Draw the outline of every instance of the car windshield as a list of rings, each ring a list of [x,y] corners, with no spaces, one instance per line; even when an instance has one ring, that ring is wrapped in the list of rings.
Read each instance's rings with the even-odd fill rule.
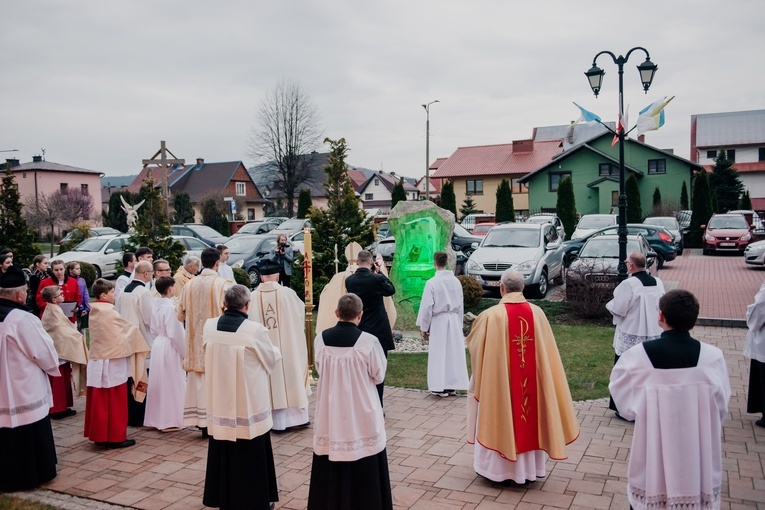
[[[241,233],[257,233],[263,224],[264,223],[257,222],[259,223],[252,223],[246,224],[240,228],[238,232]]]
[[[494,225],[488,224],[480,224],[476,226],[475,225],[473,232],[476,233],[488,232],[493,226]]]
[[[76,246],[72,251],[79,252],[99,252],[102,248],[110,239],[106,239],[96,237],[85,240]]]
[[[610,216],[583,216],[580,220],[577,226],[578,229],[597,229],[611,225],[616,223],[615,217],[608,215]]]
[[[713,229],[748,229],[748,226],[743,216],[731,216],[727,217],[714,217],[709,221],[708,228]]]
[[[471,236],[470,232],[460,225],[455,223],[453,231],[453,235],[455,235],[461,237]]]
[[[303,225],[305,220],[301,219],[296,219],[292,220],[289,220],[282,223],[278,226],[278,230],[295,230],[303,228]]]
[[[202,236],[207,237],[222,237],[220,233],[208,226],[204,225],[187,225],[187,227],[196,233]]]
[[[226,247],[228,247],[231,253],[242,254],[246,253],[248,254],[256,251],[262,240],[262,238],[260,238],[239,236],[231,238],[226,244]]]
[[[548,223],[552,223],[554,217],[550,216],[532,216],[528,218],[527,218],[525,222],[527,223],[542,224]]]
[[[579,255],[580,258],[618,258],[619,254],[619,250],[618,239],[614,238],[603,238],[595,237],[587,242],[582,249]],[[637,240],[632,239],[628,239],[627,248],[627,253],[640,252],[640,246]]]
[[[533,229],[494,229],[488,233],[482,247],[509,247],[532,248],[539,247],[540,243],[540,237],[539,230]]]
[[[679,230],[679,224],[675,218],[647,218],[643,223],[647,224],[660,226],[669,230]]]

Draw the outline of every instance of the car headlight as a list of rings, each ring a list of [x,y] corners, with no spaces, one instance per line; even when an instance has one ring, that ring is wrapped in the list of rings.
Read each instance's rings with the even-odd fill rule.
[[[532,260],[529,260],[515,266],[514,269],[515,269],[521,272],[529,272],[533,271],[536,267],[536,261]]]
[[[747,241],[751,239],[752,237],[751,233],[748,233],[746,234],[739,239],[742,241]]]
[[[232,266],[232,268],[241,268],[243,267],[244,259],[240,259],[239,261],[235,262]]]
[[[470,270],[475,271],[480,271],[483,269],[481,265],[473,260],[469,258],[466,265],[466,269],[470,271]]]
[[[708,234],[705,234],[705,240],[710,241],[714,241],[715,239],[714,237]]]

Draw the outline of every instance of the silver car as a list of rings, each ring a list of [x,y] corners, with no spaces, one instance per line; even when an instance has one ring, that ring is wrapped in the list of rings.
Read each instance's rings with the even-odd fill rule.
[[[549,281],[562,281],[563,273],[563,252],[561,248],[562,242],[554,226],[548,223],[543,224],[525,223],[503,223],[494,226],[468,260],[465,268],[467,274],[477,279],[484,289],[499,289],[501,275],[507,268],[514,268],[524,275],[526,287],[531,296],[540,299],[546,297]]]
[[[758,265],[765,265],[765,241],[756,241],[758,242],[751,243],[745,248],[744,253],[744,259],[747,264]]]

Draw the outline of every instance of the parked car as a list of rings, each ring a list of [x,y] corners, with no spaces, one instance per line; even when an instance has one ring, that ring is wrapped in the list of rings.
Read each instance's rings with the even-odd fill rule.
[[[618,269],[619,248],[618,235],[609,234],[592,236],[584,245],[566,272],[566,296],[569,301],[580,298],[584,293],[596,288],[600,289],[612,290],[619,284]],[[640,234],[627,236],[627,253],[640,252],[646,257],[646,269],[652,276],[657,274],[656,254],[645,239]]]
[[[547,295],[549,281],[563,282],[563,253],[561,249],[561,240],[552,224],[502,223],[494,227],[468,259],[465,268],[468,275],[475,277],[484,289],[499,289],[500,277],[505,270],[512,267],[524,275],[526,288],[531,296],[542,299]]]
[[[758,241],[747,245],[744,251],[744,259],[747,264],[758,265],[765,265],[765,241]]]
[[[261,278],[257,265],[276,245],[277,236],[270,233],[268,234],[245,234],[238,236],[234,236],[226,244],[230,251],[230,257],[228,263],[233,268],[241,268],[248,272],[250,279],[250,283],[253,288],[259,285]]]
[[[122,257],[124,248],[130,236],[126,234],[119,235],[109,235],[93,237],[86,239],[73,248],[72,250],[56,256],[53,259],[61,260],[65,262],[75,261],[86,262],[93,265],[95,269],[97,278],[115,276],[117,264],[122,262]]]
[[[538,213],[530,215],[528,218],[524,219],[526,223],[535,223],[539,224],[548,223],[552,224],[556,229],[561,240],[565,240],[566,235],[565,228],[562,222],[558,216],[552,213]]]
[[[72,230],[62,238],[59,244],[62,244],[76,241],[81,242],[85,238],[89,238],[110,235],[118,235],[124,233],[111,227],[94,227],[89,229],[87,234],[84,238],[81,230]]]
[[[186,223],[181,225],[171,225],[171,232],[173,235],[188,236],[199,239],[211,247],[221,244],[225,244],[228,238],[220,234],[220,233],[208,226],[203,224],[190,223]]]
[[[285,234],[289,237],[290,235],[303,230],[307,227],[312,227],[310,219],[290,219],[278,225],[278,227],[269,233],[276,235]]]
[[[706,225],[700,226],[704,232],[702,239],[702,247],[703,253],[705,256],[718,251],[737,252],[743,254],[746,248],[752,240],[753,232],[753,228],[742,215],[737,213],[729,214],[714,214]]]
[[[617,223],[617,215],[613,214],[586,214],[581,217],[571,237],[571,241],[585,236],[597,230]]]
[[[184,248],[186,255],[194,255],[200,258],[202,251],[209,247],[206,243],[194,237],[187,236],[183,236],[171,235],[171,237],[182,244]]]
[[[477,225],[483,223],[495,223],[495,215],[491,214],[477,213],[471,213],[464,218],[460,224],[460,226],[467,230],[468,232],[472,232],[473,228]]]
[[[677,256],[674,245],[672,243],[672,236],[667,230],[662,227],[652,225],[638,224],[627,224],[627,235],[642,235],[657,255],[657,269],[662,268],[665,262],[674,260]],[[563,243],[564,258],[564,264],[568,267],[586,242],[593,237],[600,235],[618,235],[618,226],[609,226],[598,230],[582,238],[574,240],[567,241]]]
[[[376,233],[378,240],[380,240],[390,236],[390,230],[389,225],[387,221],[384,221],[376,224]]]
[[[472,235],[481,236],[485,236],[497,223],[482,223],[477,225],[473,228]]]
[[[304,239],[305,235],[304,231],[300,231],[295,233],[288,237],[288,241],[293,245],[294,250],[298,252],[303,255],[305,255],[304,248]]]
[[[396,246],[395,237],[390,236],[381,240],[370,248],[375,255],[379,254],[383,257],[384,263],[389,270],[391,269],[393,260],[395,254]],[[467,258],[461,250],[455,250],[456,258],[456,264],[453,272],[457,275],[464,274],[464,268]]]
[[[268,223],[263,221],[257,221],[255,222],[247,223],[240,228],[234,235],[234,236],[242,234],[264,234],[269,232],[275,229],[278,225],[272,222]]]
[[[461,251],[467,259],[479,245],[483,239],[483,236],[477,236],[472,234],[459,224],[455,224],[452,233],[452,248],[456,251]]]
[[[686,234],[690,229],[690,225],[692,217],[692,210],[680,210],[675,213],[675,216],[680,226],[681,230]]]
[[[286,217],[276,216],[272,216],[274,217],[265,217],[262,221],[266,223],[274,224],[277,226],[286,221],[290,219]]]
[[[665,228],[673,237],[672,243],[675,247],[677,255],[682,255],[684,249],[683,234],[679,223],[675,217],[669,216],[664,217],[652,217],[646,218],[643,222],[644,224],[655,225]]]
[[[742,214],[746,218],[748,222],[754,226],[754,235],[765,235],[765,226],[763,223],[763,221],[757,212],[753,210],[733,210],[727,212],[730,214]]]

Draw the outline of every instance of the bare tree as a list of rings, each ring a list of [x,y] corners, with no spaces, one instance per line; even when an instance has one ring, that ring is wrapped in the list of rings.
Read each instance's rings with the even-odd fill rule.
[[[47,195],[41,194],[36,198],[31,196],[26,199],[24,211],[25,217],[28,223],[39,228],[48,228],[50,232],[50,254],[54,254],[54,236],[56,227],[68,226],[80,220],[88,219],[93,212],[93,198],[86,193],[76,190],[65,192],[59,190]]]
[[[301,186],[312,181],[310,153],[320,146],[322,138],[318,111],[307,94],[298,83],[283,80],[267,93],[265,97],[260,103],[257,115],[257,125],[254,129],[250,147],[251,157],[265,164],[262,167],[272,180],[271,188],[286,199],[289,216],[294,214],[296,197]]]

